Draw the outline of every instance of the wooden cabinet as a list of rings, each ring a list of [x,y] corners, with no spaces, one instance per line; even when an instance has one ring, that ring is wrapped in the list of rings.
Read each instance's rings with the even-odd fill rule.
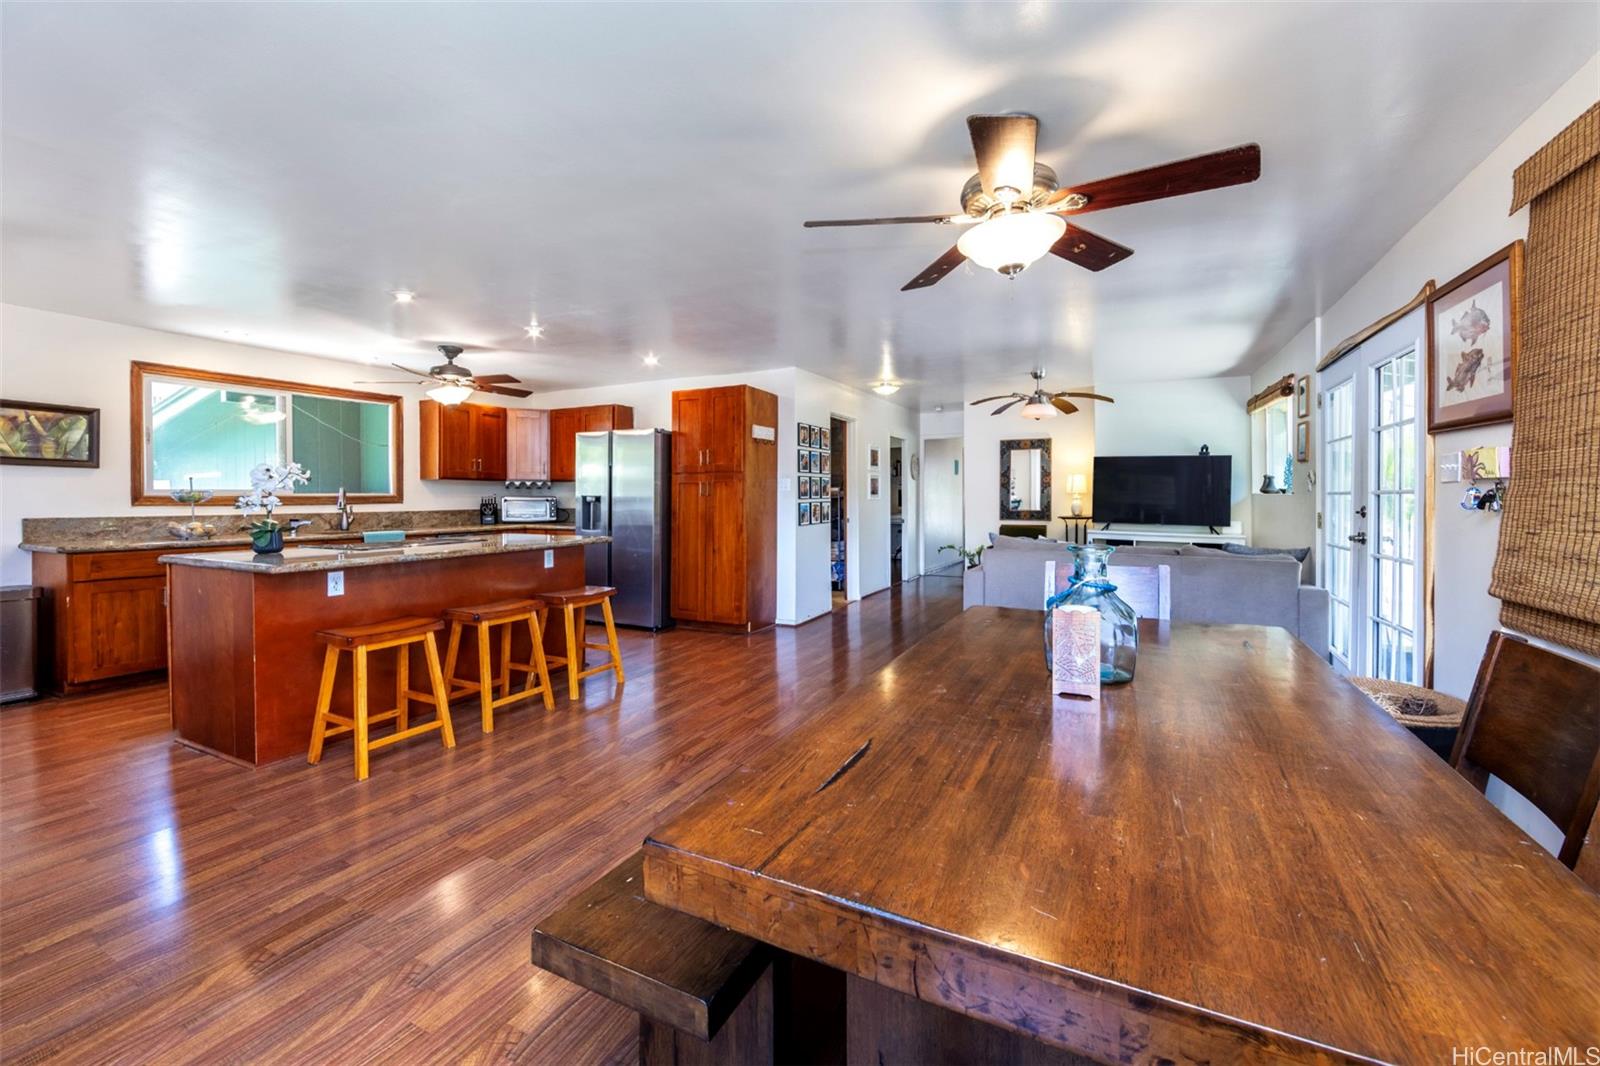
[[[512,481],[550,481],[550,435],[549,412],[541,410],[507,409],[507,422],[506,479]]]
[[[672,615],[678,620],[753,629],[772,624],[776,614],[776,396],[745,385],[673,393]]]
[[[33,582],[46,590],[41,613],[40,644],[51,652],[44,674],[48,688],[55,692],[70,692],[101,681],[162,670],[167,666],[166,568],[156,560],[161,556],[189,550],[237,550],[237,546],[207,546],[198,548],[76,553],[34,553]]]
[[[447,406],[430,399],[422,399],[419,404],[420,424],[421,476],[425,481],[439,479],[505,481],[507,472],[507,409],[495,406],[465,403]]]
[[[583,407],[552,409],[549,413],[549,481],[575,481],[575,437],[578,432],[633,429],[633,409],[624,405],[592,405]]]

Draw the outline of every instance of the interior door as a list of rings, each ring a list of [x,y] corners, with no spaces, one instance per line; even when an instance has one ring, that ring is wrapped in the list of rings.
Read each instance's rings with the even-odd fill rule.
[[[1423,492],[1424,428],[1420,408],[1424,320],[1420,311],[1401,319],[1319,376],[1323,417],[1319,466],[1323,497],[1323,578],[1330,595],[1330,652],[1336,666],[1351,673],[1421,684],[1424,666],[1423,541],[1426,502]]]
[[[672,486],[672,567],[670,585],[671,615],[687,620],[704,620],[706,608],[707,567],[710,551],[709,508],[705,477],[673,477]]]

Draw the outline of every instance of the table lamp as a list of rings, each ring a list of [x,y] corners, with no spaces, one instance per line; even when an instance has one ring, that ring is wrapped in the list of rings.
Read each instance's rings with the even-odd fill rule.
[[[1087,480],[1086,475],[1078,473],[1069,475],[1068,480],[1068,490],[1072,493],[1071,514],[1076,517],[1082,515],[1082,494],[1087,491]]]

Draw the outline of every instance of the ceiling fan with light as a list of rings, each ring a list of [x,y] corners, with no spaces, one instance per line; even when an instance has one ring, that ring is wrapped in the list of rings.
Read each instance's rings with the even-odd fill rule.
[[[414,370],[396,363],[391,365],[422,380],[438,383],[426,391],[430,398],[448,406],[462,403],[475,392],[482,392],[520,397],[532,396],[531,390],[505,387],[509,384],[518,383],[519,379],[507,374],[475,375],[464,366],[457,365],[455,361],[464,350],[460,345],[438,344],[437,349],[446,361],[432,367],[425,373]],[[413,384],[409,381],[368,381],[361,384]]]
[[[1260,175],[1260,146],[1248,144],[1091,182],[1061,187],[1052,168],[1034,159],[1039,120],[1030,114],[971,115],[967,120],[979,171],[962,188],[960,214],[805,221],[805,228],[919,223],[972,225],[951,248],[904,286],[903,291],[933,286],[967,259],[1011,278],[1048,252],[1095,272],[1131,256],[1133,250],[1076,226],[1063,217],[1252,182]]]
[[[1068,397],[1115,403],[1114,399],[1102,394],[1086,391],[1065,391],[1046,393],[1041,386],[1045,371],[1041,369],[1029,372],[1035,386],[1031,394],[1017,393],[1005,394],[978,399],[970,402],[974,406],[1001,400],[1007,400],[990,413],[995,417],[1019,403],[1024,405],[1018,412],[1022,417],[1037,420],[1056,417],[1057,414],[1072,414],[1079,410],[1078,405],[1071,403]]]

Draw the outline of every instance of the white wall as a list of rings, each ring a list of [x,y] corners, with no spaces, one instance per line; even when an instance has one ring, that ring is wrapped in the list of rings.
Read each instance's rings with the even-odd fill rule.
[[[130,363],[136,360],[404,395],[404,502],[398,505],[358,504],[358,510],[477,508],[479,497],[498,486],[468,482],[425,482],[420,479],[417,404],[422,388],[354,384],[363,379],[395,377],[390,369],[172,334],[0,303],[0,390],[7,398],[100,408],[100,466],[94,470],[9,465],[0,468],[0,578],[7,584],[31,581],[31,557],[18,549],[22,518],[127,515],[146,517],[187,514],[185,507],[134,507],[130,499],[131,434],[129,397]],[[201,508],[209,516],[233,517],[229,508]],[[285,508],[283,513],[332,510],[324,507]]]
[[[774,393],[779,401],[778,450],[778,566],[777,621],[792,625],[832,611],[828,525],[798,526],[798,422],[827,427],[832,416],[853,420],[847,512],[852,518],[847,536],[852,559],[848,595],[853,599],[879,591],[889,585],[889,550],[888,437],[903,438],[909,451],[920,446],[917,414],[898,405],[817,375],[790,367],[736,374],[674,378],[666,376],[647,382],[537,393],[526,402],[540,409],[614,402],[633,407],[636,428],[671,428],[671,393],[678,390],[744,383]],[[875,442],[881,450],[884,491],[877,500],[867,500],[867,442]],[[914,510],[907,512],[904,536],[907,543],[916,543],[918,523]],[[570,486],[557,489],[570,495]]]
[[[1063,537],[1065,525],[1054,516],[1069,513],[1071,494],[1067,488],[1070,473],[1091,474],[1095,443],[1096,403],[1085,403],[1076,414],[1035,422],[1019,417],[1016,407],[996,417],[990,413],[995,405],[962,408],[965,534],[964,543],[969,548],[988,543],[988,534],[997,532],[1000,524],[1000,440],[1050,438],[1052,495],[1047,536]],[[967,388],[968,399],[1009,392],[1017,388],[1013,375],[999,381]],[[1090,388],[1085,384],[1066,384],[1060,387],[1078,390]]]
[[[1600,53],[1537,109],[1346,292],[1323,312],[1318,339],[1314,321],[1253,374],[1257,388],[1286,373],[1310,373],[1324,350],[1410,300],[1429,277],[1442,283],[1513,240],[1527,236],[1528,208],[1508,216],[1514,169],[1595,103],[1600,81]],[[1462,486],[1436,480],[1431,519],[1434,538],[1434,686],[1460,698],[1468,695],[1488,637],[1499,625],[1499,601],[1487,593],[1499,533],[1497,518],[1458,509]],[[1255,502],[1256,542],[1302,543],[1306,531],[1315,537],[1315,503],[1298,493],[1281,501],[1257,497]],[[1436,456],[1474,446],[1512,443],[1515,470],[1513,427],[1502,425],[1440,433],[1433,438]],[[1493,781],[1488,795],[1537,840],[1550,847],[1553,827],[1526,802]]]
[[[1095,404],[1094,453],[1103,456],[1192,455],[1208,444],[1213,455],[1231,456],[1231,518],[1248,535],[1250,526],[1250,420],[1244,408],[1251,394],[1250,378],[1243,376],[1128,383],[1122,386],[1101,382],[1102,391],[1115,397],[1115,404]],[[1092,494],[1092,463],[1089,488]]]

